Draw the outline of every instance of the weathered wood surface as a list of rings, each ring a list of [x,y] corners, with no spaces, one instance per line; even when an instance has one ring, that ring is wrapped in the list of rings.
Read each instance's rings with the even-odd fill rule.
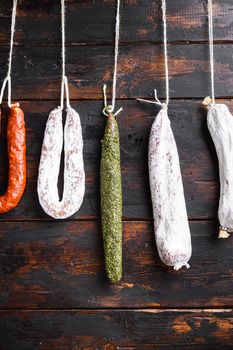
[[[154,308],[179,307],[223,307],[232,305],[232,291],[233,287],[232,276],[232,255],[233,243],[231,239],[218,241],[217,236],[217,225],[212,222],[190,222],[193,245],[193,255],[190,262],[191,267],[188,271],[176,272],[163,266],[159,258],[155,247],[152,222],[124,222],[123,245],[123,278],[121,282],[110,285],[105,276],[103,258],[103,245],[100,224],[96,222],[84,222],[44,222],[0,223],[0,262],[1,270],[0,293],[0,308],[106,308],[133,308],[156,307]]]
[[[202,107],[200,102],[184,101],[172,101],[169,112],[180,155],[189,219],[216,219],[219,187],[218,180],[218,165],[216,159],[215,150],[206,125],[206,110]],[[147,156],[148,150],[148,140],[151,127],[158,109],[152,105],[142,104],[136,101],[123,101],[118,105],[125,108],[118,119],[121,139],[121,151],[123,186],[123,218],[131,218],[151,219],[152,215],[148,176]],[[27,131],[27,185],[25,194],[17,208],[7,214],[1,215],[0,220],[50,219],[40,207],[37,196],[37,181],[40,153],[46,121],[50,110],[60,102],[36,102],[22,102],[22,107],[25,112]],[[87,181],[84,202],[80,210],[72,219],[82,218],[83,219],[99,217],[99,170],[101,150],[101,140],[103,136],[105,124],[105,118],[102,113],[102,102],[81,101],[72,103],[80,114],[83,129],[85,166]],[[2,131],[0,141],[0,163],[1,167],[0,180],[1,193],[4,193],[7,177],[6,138],[6,123],[8,110],[4,108],[3,113]],[[228,105],[233,112],[233,102]]]
[[[142,350],[164,350],[178,349],[187,350],[192,349],[231,350],[233,338],[233,317],[232,310],[207,310],[203,311],[193,310],[187,311],[150,309],[152,310],[140,310],[86,311],[81,310],[73,311],[19,311],[15,312],[9,311],[0,312],[0,323],[1,331],[4,335],[0,342],[1,349],[7,349],[16,350],[21,349],[48,350],[52,349],[87,350],[101,349],[106,350]]]
[[[122,2],[122,23],[117,92],[117,106],[125,108],[118,120],[120,129],[123,185],[124,255],[124,270],[122,282],[113,285],[108,283],[104,272],[103,249],[99,208],[99,177],[100,143],[104,130],[105,121],[102,115],[102,85],[107,82],[111,98],[115,9],[115,0],[81,1],[67,0],[67,69],[73,106],[79,111],[83,128],[85,165],[87,184],[85,199],[80,211],[67,221],[54,221],[44,214],[38,203],[36,188],[39,158],[45,124],[50,110],[58,105],[61,80],[60,34],[60,2],[53,0],[19,0],[13,66],[13,98],[20,100],[25,111],[27,131],[27,188],[22,201],[16,209],[0,217],[0,350],[115,350],[194,349],[229,350],[233,348],[232,289],[232,239],[217,241],[218,167],[215,151],[206,126],[206,112],[201,105],[201,99],[210,94],[210,79],[208,58],[206,0],[179,0],[167,1],[170,82],[172,99],[169,112],[179,151],[193,245],[193,253],[190,270],[177,273],[163,266],[159,259],[155,246],[148,179],[147,154],[149,131],[157,111],[154,106],[138,103],[136,97],[152,97],[153,89],[157,89],[159,98],[164,98],[165,91],[163,49],[161,45],[162,31],[160,1],[128,0]],[[233,28],[233,6],[231,0],[213,0],[216,72],[216,96],[229,104],[233,113],[233,63],[232,56]],[[0,1],[0,81],[5,77],[9,46],[9,34],[11,14],[11,1]],[[6,129],[7,109],[4,108],[0,141],[0,190],[4,193],[7,178]]]
[[[13,81],[13,95],[15,99],[24,100],[48,100],[60,98],[61,73],[60,46],[27,46],[14,48],[14,60],[12,77]],[[138,45],[124,45],[120,47],[120,52],[118,68],[118,76],[117,97],[126,99],[138,97],[146,97],[153,92],[155,87],[158,91],[159,98],[164,97],[165,92],[164,75],[164,61],[162,47],[151,44]],[[70,84],[70,98],[75,99],[102,99],[102,83],[112,84],[113,49],[110,45],[101,46],[71,46],[67,48],[67,73]],[[169,46],[170,88],[170,94],[172,98],[204,98],[210,94],[210,80],[208,56],[208,48],[207,44],[181,45],[176,45]],[[233,72],[232,45],[215,45],[216,93],[216,97],[233,97]],[[1,68],[0,75],[0,80],[4,78],[9,47],[1,47],[0,64]],[[109,95],[112,90],[109,88]]]
[[[99,0],[95,1],[87,0],[83,1],[67,0],[67,43],[112,43],[113,39],[115,12],[115,2],[111,0]],[[19,44],[37,44],[60,43],[60,5],[59,1],[51,0],[34,0],[33,2],[29,0],[20,0],[19,5],[16,33],[16,42]],[[161,42],[161,8],[160,1],[132,0],[127,0],[122,3],[121,20],[122,26],[121,37],[121,41],[125,42],[146,41]],[[168,1],[167,6],[168,37],[170,42],[179,41],[194,41],[207,40],[207,12],[206,5],[207,1],[193,0],[178,0],[174,1]],[[233,19],[232,0],[225,0],[219,1],[215,0],[213,8],[214,17],[215,35],[216,40],[232,40],[233,36],[232,23]],[[11,1],[2,1],[1,6],[1,17],[0,44],[5,44],[9,38],[9,30],[11,11]]]

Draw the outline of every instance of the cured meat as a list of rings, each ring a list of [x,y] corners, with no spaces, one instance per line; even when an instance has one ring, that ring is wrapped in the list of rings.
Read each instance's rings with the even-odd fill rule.
[[[209,104],[208,109],[207,122],[209,130],[215,146],[218,158],[219,164],[220,188],[220,196],[218,213],[220,224],[219,238],[227,238],[232,231],[233,233],[233,118],[227,106],[223,104]]]
[[[179,160],[176,143],[173,134],[167,112],[167,108],[163,107],[158,114],[152,126],[150,135],[149,146],[149,171],[150,185],[153,209],[155,236],[158,252],[161,259],[166,265],[171,266],[176,270],[180,269],[183,266],[189,267],[188,262],[191,256],[191,238],[188,221],[185,201],[181,174]]]
[[[101,161],[100,178],[101,200],[101,214],[103,238],[105,254],[105,267],[108,278],[113,282],[120,281],[122,274],[122,187],[121,176],[120,153],[120,146],[118,125],[116,119],[111,112],[108,116],[104,137],[102,143],[102,152]]]
[[[83,145],[82,132],[80,120],[78,113],[70,107],[67,108],[66,120],[64,130],[64,184],[62,200],[59,200],[58,186],[58,180],[63,144],[63,136],[62,109],[58,107],[50,113],[46,126],[39,167],[38,184],[38,193],[39,201],[42,207],[47,214],[56,219],[63,219],[72,215],[77,212],[81,205],[83,200],[85,189],[85,178],[83,158]]]
[[[20,200],[24,192],[26,184],[26,134],[25,127],[24,114],[18,103],[11,104],[10,112],[8,120],[7,133],[8,155],[9,161],[8,184],[7,189],[4,195],[0,196],[0,214],[4,213],[16,207]]]

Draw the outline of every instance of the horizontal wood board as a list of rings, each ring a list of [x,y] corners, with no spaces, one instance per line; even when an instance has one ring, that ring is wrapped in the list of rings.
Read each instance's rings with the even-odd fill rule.
[[[102,240],[100,224],[96,222],[65,222],[0,223],[0,262],[2,278],[0,286],[0,302],[2,308],[86,308],[157,307],[202,307],[206,305],[210,307],[230,307],[232,302],[232,240],[218,241],[215,234],[217,228],[215,222],[191,222],[190,226],[192,234],[193,248],[193,255],[190,262],[191,268],[187,271],[176,272],[163,266],[158,256],[154,241],[153,228],[152,222],[132,221],[124,223],[123,240],[124,244],[123,255],[123,278],[121,282],[112,285],[107,281],[104,270]]]
[[[233,319],[231,310],[207,310],[203,311],[195,310],[186,311],[172,310],[162,310],[151,309],[149,310],[125,310],[91,311],[75,310],[53,311],[6,311],[0,312],[0,325],[3,333],[2,350],[10,346],[11,350],[25,349],[26,350],[33,349],[48,350],[52,349],[87,350],[92,349],[115,350],[143,349],[147,350],[196,349],[232,350],[232,337]],[[11,326],[11,337],[7,334]],[[46,322],[47,328],[43,327]]]
[[[56,100],[60,98],[61,70],[60,47],[56,46],[28,46],[16,47],[14,51],[14,61],[12,75],[12,92],[15,100]],[[164,64],[163,47],[151,43],[146,44],[128,44],[120,46],[120,53],[118,65],[117,99],[134,99],[138,97],[145,97],[152,96],[155,87],[160,98],[165,98]],[[105,82],[109,87],[108,93],[111,95],[113,56],[114,51],[111,45],[87,45],[83,46],[69,46],[66,51],[67,59],[67,73],[69,80],[70,95],[71,99],[85,100],[102,99],[102,86]],[[185,98],[195,98],[202,99],[210,94],[210,83],[208,46],[204,44],[175,44],[169,47],[170,89],[170,97],[178,99]],[[224,97],[229,98],[233,96],[233,87],[231,83],[233,78],[232,46],[228,44],[215,44],[215,61],[216,97]],[[6,64],[9,50],[8,46],[1,47],[0,64],[2,68],[0,72],[0,81],[4,78],[6,71]]]
[[[98,0],[94,1],[88,0],[82,1],[66,0],[67,8],[66,12],[67,24],[66,38],[68,44],[90,43],[94,44],[105,43],[112,43],[113,39],[115,12],[115,2],[112,0]],[[19,7],[16,30],[16,40],[17,44],[27,44],[31,45],[40,44],[60,43],[60,2],[53,0],[33,0],[33,6],[30,0],[20,0]],[[136,0],[127,0],[122,2],[121,21],[121,29],[120,38],[122,42],[156,42],[161,41],[162,35],[161,28],[161,7],[159,1]],[[195,42],[207,40],[207,10],[206,1],[196,0],[176,0],[167,2],[168,39],[170,42],[179,41],[193,41]],[[227,40],[232,41],[232,37],[233,31],[232,27],[233,13],[232,0],[222,0],[220,1],[213,1],[213,11],[214,17],[215,39],[224,41]],[[5,44],[9,38],[9,27],[11,15],[11,3],[6,1],[1,1],[1,19],[0,44]]]

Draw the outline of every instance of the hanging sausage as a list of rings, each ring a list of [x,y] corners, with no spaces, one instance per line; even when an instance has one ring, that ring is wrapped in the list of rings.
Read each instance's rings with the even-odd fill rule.
[[[214,56],[213,33],[213,13],[212,0],[208,0],[209,33],[210,64],[211,76],[211,86],[212,98],[208,97],[204,99],[203,104],[208,109],[207,118],[207,122],[208,128],[215,146],[219,162],[220,188],[220,194],[218,214],[220,223],[219,232],[219,238],[228,238],[233,231],[233,164],[232,160],[233,148],[233,118],[227,106],[223,104],[215,104],[214,67]]]
[[[148,159],[149,163],[149,172],[150,186],[153,210],[155,236],[158,252],[161,259],[166,265],[171,266],[177,271],[184,266],[189,269],[188,262],[191,256],[191,238],[184,195],[183,186],[178,153],[176,144],[168,116],[169,94],[169,79],[168,66],[167,43],[166,8],[166,1],[162,0],[162,7],[164,31],[164,47],[165,65],[166,87],[166,103],[162,103],[158,100],[156,90],[155,91],[155,101],[139,100],[159,105],[161,109],[153,123],[150,134]]]
[[[121,175],[120,152],[120,145],[118,125],[116,119],[116,115],[121,112],[121,108],[114,114],[116,95],[116,84],[117,66],[119,39],[120,9],[120,0],[118,0],[117,3],[116,29],[115,46],[115,64],[113,78],[113,82],[112,105],[107,106],[106,87],[104,84],[104,95],[105,107],[103,111],[104,115],[108,118],[102,143],[102,149],[100,175],[101,212],[102,229],[105,255],[105,267],[107,276],[111,282],[116,282],[120,280],[122,275],[122,184]]]
[[[85,177],[83,157],[83,145],[82,130],[79,115],[70,105],[68,83],[65,71],[65,0],[61,0],[61,7],[62,31],[62,76],[61,99],[61,105],[50,113],[46,126],[42,148],[39,168],[38,183],[38,193],[39,201],[42,207],[47,214],[56,219],[64,219],[69,217],[79,210],[83,200],[85,189]],[[62,200],[59,199],[58,182],[63,144],[64,146],[64,182]],[[63,132],[63,126],[64,92],[66,95],[66,117],[65,126]]]
[[[12,60],[14,41],[15,24],[16,20],[17,6],[17,0],[13,0],[13,7],[12,14],[11,33],[10,50],[9,57],[8,72],[2,86],[0,97],[0,109],[1,107],[6,84],[8,87],[8,106],[10,110],[8,118],[7,131],[7,144],[9,164],[8,177],[8,184],[6,192],[0,198],[0,214],[5,213],[17,206],[24,192],[26,184],[26,138],[24,114],[18,102],[16,103],[12,103],[11,96],[11,80]],[[1,108],[0,110],[0,116],[1,114]]]

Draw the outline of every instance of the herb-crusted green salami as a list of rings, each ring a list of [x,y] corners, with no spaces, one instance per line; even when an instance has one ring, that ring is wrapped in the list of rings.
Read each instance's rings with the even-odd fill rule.
[[[121,177],[120,154],[120,148],[118,124],[112,113],[111,112],[108,116],[104,137],[102,143],[102,152],[100,174],[101,204],[102,227],[105,255],[105,266],[107,275],[110,281],[115,282],[120,281],[122,274],[122,188]]]

